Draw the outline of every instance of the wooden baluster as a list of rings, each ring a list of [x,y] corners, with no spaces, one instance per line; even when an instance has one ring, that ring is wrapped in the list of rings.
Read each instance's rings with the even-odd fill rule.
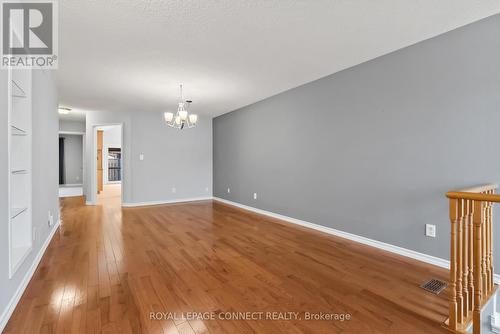
[[[471,217],[470,212],[470,208],[471,202],[468,200],[464,200],[464,215],[462,233],[463,236],[462,241],[462,253],[463,269],[462,273],[463,277],[462,287],[463,293],[463,318],[466,319],[469,314],[469,302],[468,285],[469,263],[468,254],[469,240],[470,236],[468,233],[468,225],[469,227]]]
[[[469,203],[470,217],[469,215],[468,230],[469,239],[468,237],[469,246],[468,244],[469,272],[468,280],[469,286],[469,309],[471,312],[474,308],[474,272],[473,274],[474,266],[474,255],[473,251],[474,247],[474,226],[473,222],[475,202],[471,200]]]
[[[482,287],[483,298],[484,300],[488,292],[487,265],[487,254],[486,256],[487,250],[486,251],[487,243],[487,236],[486,225],[488,211],[487,208],[487,202],[482,202],[483,214],[483,220],[481,226],[482,241],[481,246],[482,256],[481,254],[482,266],[481,274],[482,280]]]
[[[474,269],[473,267],[475,284],[474,299],[473,322],[473,334],[480,334],[481,328],[481,319],[482,285],[482,234],[482,226],[484,218],[484,207],[483,202],[475,201],[474,206],[473,225],[474,223]]]
[[[457,303],[457,323],[462,324],[464,320],[463,304],[463,293],[462,295],[463,288],[462,284],[463,270],[463,249],[463,234],[464,212],[464,200],[460,199],[457,202],[457,236],[456,257],[457,281],[456,285]]]
[[[494,286],[494,267],[493,262],[494,264],[493,251],[493,222],[493,203],[490,203],[490,213],[489,218],[490,216],[489,227],[490,231],[489,236],[489,242],[490,246],[489,251],[490,273],[491,273],[490,278],[490,282],[491,290],[493,290]],[[494,194],[496,190],[492,190],[492,194]]]
[[[449,317],[449,325],[450,329],[455,330],[457,329],[457,309],[456,276],[457,272],[456,267],[456,228],[458,209],[458,200],[450,199],[450,220],[451,224],[450,228],[451,232],[450,234],[451,238],[450,246],[451,244],[450,255],[450,294]]]
[[[493,229],[492,220],[493,222],[492,212],[493,204],[492,202],[488,202],[488,219],[487,223],[488,235],[488,242],[487,255],[488,261],[487,259],[488,269],[488,286],[489,292],[491,292],[493,288],[493,277],[494,273],[493,268],[493,252],[492,254],[493,247],[492,242],[493,244],[493,236],[492,238]],[[490,194],[494,194],[494,190],[490,190]]]
[[[483,261],[485,265],[483,274],[485,278],[484,281],[484,295],[488,295],[490,290],[489,281],[489,264],[488,260],[489,250],[489,208],[490,202],[484,202],[485,214],[483,227],[484,235],[483,233],[484,244],[483,248],[484,250],[483,257],[484,255]],[[489,195],[490,191],[487,191],[485,193]]]

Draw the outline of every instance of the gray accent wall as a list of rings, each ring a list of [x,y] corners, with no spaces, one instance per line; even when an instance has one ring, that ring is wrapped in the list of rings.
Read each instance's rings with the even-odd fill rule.
[[[448,203],[444,195],[447,190],[491,182],[500,183],[500,16],[497,15],[285,92],[216,118],[213,122],[214,178],[214,196],[443,258],[449,258],[449,236]],[[437,238],[424,236],[426,223],[437,225]],[[499,240],[499,228],[495,227],[495,238]],[[496,267],[500,266],[500,258],[497,254]],[[258,196],[257,200],[252,199],[255,191]]]
[[[55,223],[59,218],[58,185],[58,100],[57,79],[55,71],[34,70],[32,80],[33,89],[32,102],[32,119],[33,125],[32,142],[32,150],[33,154],[32,161],[32,187],[33,225],[36,237],[33,243],[32,251],[10,280],[9,275],[8,211],[7,185],[9,172],[7,165],[7,135],[7,71],[0,70],[0,139],[0,212],[1,216],[0,223],[0,321],[5,320],[6,312],[15,294],[36,258],[54,226],[48,227],[48,211],[53,214]]]

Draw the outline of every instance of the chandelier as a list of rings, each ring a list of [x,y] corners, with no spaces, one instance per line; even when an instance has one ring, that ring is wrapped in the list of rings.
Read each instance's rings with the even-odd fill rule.
[[[191,102],[193,101],[189,100],[184,101],[183,98],[182,83],[180,86],[180,101],[178,104],[178,109],[175,115],[171,112],[164,112],[164,119],[168,126],[181,130],[185,128],[191,128],[195,127],[198,119],[198,116],[195,114],[188,114],[188,108]]]

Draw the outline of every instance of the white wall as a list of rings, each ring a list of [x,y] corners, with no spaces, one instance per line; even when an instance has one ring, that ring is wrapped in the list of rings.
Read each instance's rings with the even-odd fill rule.
[[[83,135],[76,135],[60,134],[59,137],[64,139],[64,162],[65,184],[83,184]]]
[[[81,133],[86,131],[85,122],[86,121],[77,121],[59,120],[59,131],[68,132],[79,132]]]
[[[131,112],[127,111],[119,112],[108,112],[88,111],[86,117],[86,143],[88,148],[86,159],[86,179],[89,180],[87,187],[87,202],[95,202],[95,140],[94,125],[101,125],[123,123],[122,161],[123,165],[122,184],[123,200],[124,204],[130,204],[173,201],[197,198],[205,198],[212,195],[212,119],[205,117],[201,117],[196,128],[179,131],[164,125],[162,112]],[[144,160],[140,162],[139,157],[140,153],[144,154]],[[176,193],[172,192],[172,187],[176,187]]]
[[[31,268],[53,228],[48,226],[48,212],[53,213],[55,222],[59,219],[58,186],[58,114],[57,109],[58,103],[57,82],[56,73],[52,71],[35,70],[33,74],[32,119],[33,123],[32,146],[33,154],[32,167],[33,187],[32,191],[33,199],[33,226],[36,230],[36,239],[33,243],[33,250],[11,279],[9,279],[8,243],[7,196],[7,180],[8,176],[7,161],[7,72],[0,69],[0,193],[0,213],[2,217],[0,221],[0,332],[8,319],[9,314],[15,305],[18,290],[29,277]]]
[[[103,184],[109,184],[108,175],[108,161],[107,157],[109,148],[121,148],[121,126],[112,126],[110,127],[104,127],[103,138],[103,170],[104,168],[103,175]]]

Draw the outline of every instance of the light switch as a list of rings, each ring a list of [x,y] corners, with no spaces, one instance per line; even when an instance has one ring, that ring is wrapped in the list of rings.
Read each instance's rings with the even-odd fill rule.
[[[141,161],[144,160],[144,154],[141,153],[139,156],[139,158]]]
[[[49,227],[53,225],[54,223],[54,218],[50,210],[48,212],[48,225]]]
[[[426,224],[426,228],[425,235],[431,237],[436,237],[436,225]]]

